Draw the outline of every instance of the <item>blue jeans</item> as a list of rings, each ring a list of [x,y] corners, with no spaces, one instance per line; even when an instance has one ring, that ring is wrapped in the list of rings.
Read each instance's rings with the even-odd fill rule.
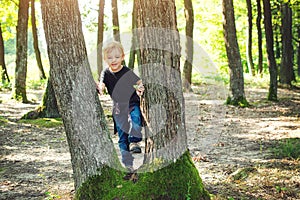
[[[119,114],[115,114],[113,115],[116,125],[117,130],[118,132],[119,140],[118,142],[122,157],[122,162],[123,162],[125,166],[132,166],[133,164],[133,157],[130,152],[129,147],[130,143],[134,143],[142,141],[142,136],[141,129],[142,131],[141,117],[141,113],[139,105],[135,105],[126,112],[122,112]]]

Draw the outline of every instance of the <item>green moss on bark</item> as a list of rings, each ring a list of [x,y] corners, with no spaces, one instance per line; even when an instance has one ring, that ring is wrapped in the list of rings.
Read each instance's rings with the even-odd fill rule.
[[[209,194],[204,188],[202,181],[192,161],[188,152],[186,152],[176,162],[171,164],[166,167],[156,171],[137,174],[139,177],[137,182],[123,180],[125,173],[108,167],[101,170],[102,171],[101,175],[92,177],[83,184],[78,190],[76,194],[76,199],[99,199],[103,200],[120,199],[126,200],[139,199],[146,199],[144,200],[157,199],[171,200],[180,199],[193,199],[202,200],[210,199]]]
[[[228,97],[226,101],[226,104],[229,105],[239,106],[244,108],[245,107],[249,107],[250,105],[248,101],[247,101],[245,97],[240,97],[236,99],[232,99],[231,97]]]

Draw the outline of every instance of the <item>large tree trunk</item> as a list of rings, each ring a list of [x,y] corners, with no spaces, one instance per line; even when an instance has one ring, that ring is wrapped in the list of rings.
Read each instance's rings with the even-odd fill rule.
[[[5,53],[4,42],[2,34],[1,21],[0,23],[0,65],[2,69],[1,74],[1,76],[2,82],[8,81],[9,83],[10,81],[7,70],[5,62]]]
[[[268,64],[270,76],[270,81],[268,99],[274,101],[278,100],[277,99],[277,83],[278,85],[277,78],[277,69],[276,64],[273,47],[274,47],[273,31],[272,26],[272,18],[271,11],[270,0],[263,0],[264,16],[265,33],[266,37],[266,44],[267,50]]]
[[[251,0],[246,0],[247,4],[247,8],[248,22],[248,32],[247,49],[247,61],[248,69],[251,75],[253,76],[255,75],[255,71],[253,62],[252,49],[252,36],[253,24],[252,19],[253,21],[252,10],[252,5]]]
[[[46,77],[42,63],[40,51],[38,45],[38,39],[36,23],[35,10],[35,0],[31,0],[31,22],[32,26],[33,42],[34,49],[36,57],[36,59],[40,75],[40,79],[46,79]]]
[[[104,24],[104,12],[105,0],[99,0],[98,20],[98,24],[97,47],[97,64],[98,80],[100,80],[100,77],[103,67],[102,48],[103,44],[103,40]]]
[[[293,79],[295,81],[295,77],[293,69],[293,54],[294,54],[293,50],[292,37],[293,37],[292,32],[292,10],[289,5],[289,3],[283,3],[281,8],[282,14],[282,24],[281,29],[282,37],[281,42],[282,40],[282,54],[281,58],[280,75],[280,83],[289,87],[291,87]]]
[[[190,160],[190,156],[187,150],[187,142],[186,137],[184,103],[181,80],[180,67],[180,40],[177,28],[175,0],[169,0],[163,1],[157,4],[156,0],[137,0],[137,35],[141,60],[141,76],[145,85],[146,91],[143,100],[143,104],[142,108],[147,126],[145,130],[146,143],[144,164],[138,171],[153,171],[154,180],[151,189],[161,192],[143,197],[146,199],[186,199],[182,189],[187,187],[187,182],[189,182],[191,187],[191,199],[208,199],[207,194],[203,188],[199,175],[194,173],[195,167]]]
[[[257,15],[256,24],[257,28],[258,42],[258,72],[261,76],[263,73],[263,60],[262,43],[262,34],[261,21],[262,17],[261,6],[261,0],[257,0]]]
[[[230,72],[230,86],[232,97],[228,99],[227,103],[235,105],[243,105],[248,104],[245,97],[244,88],[243,68],[242,66],[239,48],[237,40],[236,31],[235,20],[234,13],[233,0],[223,0],[223,11],[224,21],[223,25],[224,35],[226,50]]]
[[[108,179],[114,180],[114,175],[113,170],[109,166],[118,167],[120,163],[109,135],[105,120],[105,117],[96,92],[95,85],[87,58],[87,54],[82,29],[82,25],[77,0],[62,0],[58,1],[48,0],[41,1],[45,34],[48,47],[48,54],[51,68],[50,73],[51,80],[57,101],[60,113],[62,117],[69,146],[74,176],[76,190],[86,181],[93,176],[98,174],[102,181],[102,175],[106,174]]]
[[[194,18],[193,5],[191,0],[184,0],[185,11],[186,27],[186,31],[185,29],[186,35],[186,47],[185,53],[186,51],[186,57],[183,70],[183,78],[184,76],[183,84],[183,88],[187,91],[192,91],[191,87],[192,81],[192,73],[193,53],[194,52],[193,45],[193,36],[194,22]]]
[[[13,98],[22,101],[23,103],[27,103],[28,102],[26,92],[26,87],[27,65],[27,48],[28,50],[27,43],[28,21],[29,0],[20,0],[19,4],[18,19],[17,25],[16,58],[15,80],[15,82],[13,90]]]

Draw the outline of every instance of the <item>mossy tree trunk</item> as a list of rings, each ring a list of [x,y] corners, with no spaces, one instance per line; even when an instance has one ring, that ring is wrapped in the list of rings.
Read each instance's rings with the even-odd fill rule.
[[[141,71],[141,76],[146,88],[144,96],[142,99],[142,108],[146,123],[145,132],[146,143],[145,148],[144,162],[138,171],[142,173],[141,178],[149,188],[145,199],[186,199],[189,194],[191,199],[210,199],[204,188],[198,173],[193,163],[190,159],[190,155],[187,148],[187,143],[185,123],[185,115],[180,68],[180,54],[181,50],[179,33],[177,29],[176,9],[174,0],[168,0],[158,3],[154,0],[145,1],[141,0],[136,0],[137,18],[137,28],[136,32],[138,41],[137,49],[140,51]]]
[[[71,155],[71,159],[73,170],[73,174],[76,190],[93,175],[102,175],[109,166],[117,166],[119,162],[117,155],[109,135],[103,112],[96,90],[94,81],[87,58],[87,54],[82,29],[81,19],[77,0],[62,0],[58,1],[48,0],[41,0],[43,22],[48,49],[48,54],[51,68],[50,73],[52,85],[56,96],[59,109],[63,121]],[[110,180],[101,180],[105,182]]]
[[[61,116],[58,109],[57,102],[54,91],[51,81],[50,77],[49,77],[46,89],[41,103],[36,109],[25,114],[22,118],[23,119],[28,119],[47,118],[60,118]]]
[[[15,82],[14,84],[12,97],[17,100],[24,102],[22,103],[27,103],[28,101],[26,91],[26,87],[27,65],[27,41],[28,39],[27,35],[28,29],[28,20],[29,16],[28,12],[29,6],[29,0],[20,0],[19,3],[18,18],[17,27],[16,48],[16,59],[15,78]]]
[[[223,24],[223,28],[226,50],[230,72],[230,88],[232,96],[233,97],[229,97],[227,103],[235,105],[240,105],[244,106],[248,104],[245,97],[244,88],[244,83],[243,70],[239,48],[237,40],[236,32],[235,19],[234,13],[233,0],[222,0],[223,16],[224,19]]]

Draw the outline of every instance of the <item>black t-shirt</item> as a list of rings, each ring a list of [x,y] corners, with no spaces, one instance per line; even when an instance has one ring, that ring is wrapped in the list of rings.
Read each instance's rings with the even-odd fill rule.
[[[118,103],[124,105],[124,104],[129,105],[129,107],[133,106],[134,105],[139,105],[140,101],[140,99],[136,92],[134,86],[140,79],[131,69],[125,66],[123,66],[121,70],[117,72],[111,72],[108,67],[102,71],[100,82],[104,83],[107,89],[109,94],[114,102],[114,103]]]

